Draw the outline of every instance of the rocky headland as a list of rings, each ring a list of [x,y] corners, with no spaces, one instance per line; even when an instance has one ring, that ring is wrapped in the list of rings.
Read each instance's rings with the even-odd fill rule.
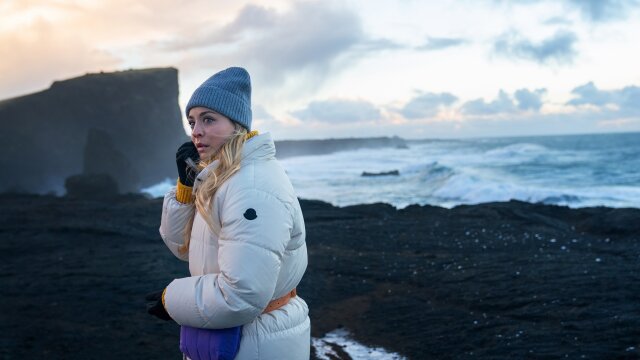
[[[0,101],[0,151],[3,155],[0,159],[0,167],[5,170],[0,175],[0,191],[6,191],[44,194],[49,193],[64,194],[64,183],[68,176],[105,174],[113,178],[122,193],[137,192],[140,188],[153,185],[169,177],[173,178],[175,171],[175,151],[180,144],[188,139],[182,126],[180,109],[178,103],[178,73],[176,68],[158,68],[107,73],[96,73],[54,82],[49,88],[36,93]]]

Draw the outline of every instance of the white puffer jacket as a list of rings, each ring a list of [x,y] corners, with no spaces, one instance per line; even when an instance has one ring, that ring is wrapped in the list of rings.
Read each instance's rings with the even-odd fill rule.
[[[284,306],[267,314],[261,314],[270,301],[286,294],[298,285],[307,267],[307,253],[304,222],[298,199],[284,170],[275,158],[275,147],[269,132],[252,138],[245,142],[240,170],[224,183],[215,194],[212,202],[213,232],[192,204],[184,204],[176,201],[174,188],[164,198],[160,233],[167,246],[179,258],[189,262],[191,277],[176,279],[167,286],[165,301],[166,310],[178,324],[201,328],[225,328],[243,325],[241,345],[237,360],[252,359],[308,359],[310,350],[310,323],[307,304],[297,295]],[[195,214],[188,255],[179,254],[178,249],[183,243],[183,232],[188,219]],[[203,170],[196,179],[194,190],[209,176],[217,165],[216,161]]]

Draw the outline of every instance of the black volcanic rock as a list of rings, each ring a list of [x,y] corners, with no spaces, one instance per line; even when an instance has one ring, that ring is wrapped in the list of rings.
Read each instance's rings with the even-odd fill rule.
[[[638,236],[640,237],[640,216],[631,212],[625,211],[625,209],[614,209],[603,207],[596,208],[591,208],[591,211],[594,216],[589,217],[584,220],[578,225],[578,229],[587,232],[592,232],[604,235],[626,234]]]
[[[64,192],[64,181],[68,176],[88,170],[93,173],[105,173],[116,179],[122,192],[138,191],[142,187],[149,186],[175,175],[175,150],[186,138],[181,122],[181,115],[178,103],[178,87],[177,70],[172,67],[107,73],[91,74],[67,80],[54,82],[49,89],[37,93],[0,101],[0,151],[3,155],[0,161],[0,167],[5,169],[0,176],[0,191],[15,190],[37,193]],[[108,148],[101,149],[99,144],[86,143],[91,139],[108,144]],[[88,136],[92,128],[94,136]]]
[[[371,172],[363,171],[361,175],[363,177],[368,177],[387,176],[398,176],[400,175],[398,170],[390,170],[392,171],[378,172]]]
[[[309,257],[308,269],[297,290],[309,305],[312,336],[317,338],[342,326],[358,341],[400,353],[410,359],[583,359],[640,359],[640,287],[638,261],[640,257],[639,209],[584,208],[580,209],[515,201],[458,206],[452,209],[413,205],[401,210],[382,203],[337,208],[322,201],[302,201]],[[4,279],[0,301],[7,310],[0,317],[0,357],[10,359],[103,359],[154,359],[179,358],[179,328],[173,321],[165,322],[146,313],[144,295],[162,288],[175,278],[188,276],[188,266],[171,255],[158,234],[163,198],[151,199],[131,194],[111,197],[106,202],[70,197],[0,194],[0,247],[0,278]],[[350,359],[344,351],[331,359]],[[337,349],[337,345],[328,338],[325,345]]]
[[[118,187],[116,181],[110,176],[106,174],[82,174],[68,177],[65,181],[66,195],[73,198],[94,199],[107,199],[118,194]]]

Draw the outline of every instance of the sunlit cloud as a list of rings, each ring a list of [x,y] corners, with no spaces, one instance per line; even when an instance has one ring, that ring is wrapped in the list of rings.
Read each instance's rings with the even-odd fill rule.
[[[605,120],[597,122],[597,126],[604,128],[614,128],[618,130],[625,130],[625,128],[630,128],[634,125],[640,125],[640,119],[636,118],[623,118],[619,119]]]
[[[56,25],[42,18],[38,18],[18,33],[0,33],[0,52],[2,56],[0,63],[0,72],[2,80],[0,87],[0,99],[48,87],[53,80],[61,80],[74,76],[83,75],[85,71],[116,70],[121,64],[121,59],[103,50],[96,49],[91,43],[82,40],[76,39],[70,34],[55,31]]]

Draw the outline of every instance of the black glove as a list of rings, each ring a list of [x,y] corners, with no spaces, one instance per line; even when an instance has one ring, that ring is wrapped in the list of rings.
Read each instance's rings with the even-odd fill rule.
[[[157,317],[163,320],[167,321],[172,319],[166,310],[162,302],[162,296],[164,289],[162,291],[150,293],[145,296],[146,300],[153,303],[147,304],[147,311],[148,313]]]
[[[186,186],[192,187],[194,183],[195,178],[197,175],[196,171],[187,165],[186,161],[189,157],[196,163],[198,163],[200,159],[196,146],[190,141],[188,141],[181,145],[177,151],[176,156],[176,160],[179,177],[182,184]]]

